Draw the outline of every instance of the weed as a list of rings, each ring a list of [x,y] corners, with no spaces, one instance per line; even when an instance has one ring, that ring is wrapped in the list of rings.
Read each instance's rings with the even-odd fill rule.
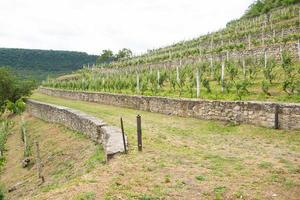
[[[80,194],[73,199],[75,200],[94,200],[95,198],[95,193],[93,192],[85,192],[81,194]]]
[[[258,165],[260,168],[267,169],[272,167],[272,163],[264,161],[258,164],[260,165]]]
[[[89,172],[96,167],[97,164],[104,164],[105,162],[105,156],[104,151],[102,146],[99,145],[98,144],[94,153],[87,161],[85,165],[86,165],[86,169],[88,173]]]
[[[225,186],[221,186],[214,188],[215,198],[217,200],[221,200],[222,198],[222,194],[225,192],[226,188]]]
[[[202,175],[199,175],[195,177],[198,181],[204,181],[205,179],[206,178]]]

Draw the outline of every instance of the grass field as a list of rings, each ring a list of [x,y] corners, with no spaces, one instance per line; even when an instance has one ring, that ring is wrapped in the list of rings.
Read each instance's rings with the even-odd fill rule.
[[[109,199],[238,199],[298,199],[300,191],[300,131],[293,131],[275,130],[245,125],[236,126],[219,122],[208,121],[164,115],[86,102],[69,100],[43,95],[36,92],[31,98],[41,101],[66,106],[83,111],[100,118],[111,124],[119,126],[119,117],[123,116],[130,147],[129,154],[116,157],[106,166],[100,165],[95,169],[84,175],[82,180],[75,184],[71,184],[67,187],[55,188],[48,193],[54,196],[59,194],[64,195],[70,190],[81,190],[85,188],[87,192],[93,192],[96,199],[102,198]],[[142,116],[143,137],[144,149],[142,153],[137,152],[135,118],[138,113]]]

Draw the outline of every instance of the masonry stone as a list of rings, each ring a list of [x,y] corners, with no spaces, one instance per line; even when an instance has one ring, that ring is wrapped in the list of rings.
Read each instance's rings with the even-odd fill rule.
[[[185,117],[190,117],[207,120],[231,121],[237,123],[251,124],[265,127],[274,128],[275,120],[275,108],[279,106],[279,128],[286,129],[300,129],[300,103],[278,103],[270,102],[248,101],[227,101],[205,100],[178,98],[154,97],[107,93],[99,92],[86,92],[72,91],[40,87],[39,90],[40,92],[48,95],[76,100],[81,100],[129,108],[140,110],[160,113],[168,115],[175,115]]]

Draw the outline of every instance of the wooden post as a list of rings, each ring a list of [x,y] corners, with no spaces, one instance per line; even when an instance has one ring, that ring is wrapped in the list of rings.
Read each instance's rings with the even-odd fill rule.
[[[245,58],[243,56],[242,62],[243,68],[243,72],[245,78],[246,75],[246,71]]]
[[[180,81],[179,72],[179,68],[177,65],[176,67],[176,78],[178,85]],[[180,61],[180,68],[182,64],[182,63],[181,59]]]
[[[25,157],[29,156],[27,154],[27,144],[28,146],[26,131],[24,127],[22,127],[22,135],[23,139],[22,137],[24,144],[24,157]]]
[[[300,61],[300,40],[298,40],[298,55]]]
[[[283,62],[283,56],[282,51],[282,47],[280,45],[279,49],[280,47],[279,52],[280,50],[280,57],[282,64]]]
[[[213,57],[211,55],[210,62],[210,67],[211,73],[211,77],[213,77]]]
[[[137,115],[137,135],[138,147],[138,151],[142,151],[142,135],[141,120],[141,116],[139,115]]]
[[[45,179],[44,180],[44,176],[42,176],[42,165],[40,155],[40,151],[39,144],[40,143],[36,142],[36,154],[37,164],[38,174],[38,178],[42,180],[42,183],[44,183]]]
[[[197,92],[196,90],[197,98],[201,97],[200,96],[200,77],[199,70],[198,68],[196,74],[196,78]]]
[[[127,154],[126,142],[125,137],[125,132],[124,131],[123,120],[121,116],[120,120],[121,124],[122,136],[123,140],[124,150],[125,154]]]
[[[267,68],[267,50],[265,50],[264,55],[264,67]]]
[[[140,86],[139,75],[140,74],[136,73],[136,83],[137,81],[136,86],[137,93],[140,93]]]
[[[251,35],[249,33],[248,40],[248,47],[250,51],[251,48]]]
[[[160,73],[158,69],[157,71],[157,87],[159,90],[160,86]]]
[[[229,59],[229,51],[226,51],[226,60],[228,63]]]
[[[225,66],[224,62],[222,62],[222,66],[221,77],[221,83],[222,89],[221,87],[223,93],[224,91],[224,70]]]

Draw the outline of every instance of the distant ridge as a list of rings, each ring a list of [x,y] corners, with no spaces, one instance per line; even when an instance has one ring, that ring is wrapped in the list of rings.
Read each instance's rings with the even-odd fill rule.
[[[19,76],[25,77],[29,77],[40,80],[46,79],[47,75],[54,76],[65,74],[81,68],[85,64],[95,64],[97,56],[95,55],[89,55],[83,52],[56,50],[27,49],[13,48],[0,48],[0,66],[8,66],[15,70]]]

